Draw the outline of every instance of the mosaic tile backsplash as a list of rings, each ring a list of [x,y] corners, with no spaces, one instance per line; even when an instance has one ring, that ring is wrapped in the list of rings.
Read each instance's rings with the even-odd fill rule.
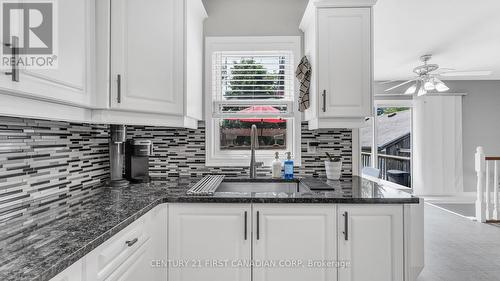
[[[23,224],[23,228],[35,227],[58,219],[68,214],[49,211],[65,209],[55,207],[82,205],[102,187],[109,179],[109,151],[108,147],[109,129],[107,125],[76,124],[72,123],[7,117],[0,116],[0,236],[6,237],[2,230],[11,224]],[[197,130],[147,126],[129,126],[127,130],[128,138],[140,138],[153,140],[154,146],[154,154],[150,159],[150,172],[153,179],[162,179],[183,176],[197,177],[213,173],[225,174],[229,176],[248,176],[248,167],[223,167],[219,168],[205,167],[205,128],[202,122]],[[309,131],[306,124],[302,125],[302,165],[296,174],[303,176],[325,176],[323,162],[326,158],[323,151],[333,152],[335,156],[341,156],[343,161],[343,176],[350,176],[352,172],[352,131],[340,129]],[[318,153],[308,153],[308,144],[311,140],[319,143]],[[271,172],[269,167],[258,168],[258,176],[269,176]]]
[[[65,122],[48,121],[6,117],[0,117],[0,235],[3,228],[9,224],[22,222],[28,228],[32,222],[45,223],[55,219],[59,215],[47,211],[57,206],[78,204],[93,193],[93,189],[103,186],[109,177],[108,127],[104,125],[74,124]]]
[[[162,179],[171,177],[186,176],[195,177],[210,174],[224,174],[228,176],[248,176],[249,167],[205,167],[205,127],[201,121],[197,130],[146,126],[127,126],[127,137],[152,140],[154,147],[154,153],[150,160],[150,176],[154,179]],[[313,131],[308,130],[307,123],[302,124],[302,141],[301,146],[302,166],[296,170],[298,176],[321,176],[325,177],[324,162],[326,158],[324,151],[333,152],[333,155],[342,157],[343,164],[342,173],[343,177],[352,175],[352,129],[324,129]],[[258,168],[258,176],[271,176],[271,171],[269,167]],[[316,153],[308,153],[308,145],[310,141],[319,143]]]

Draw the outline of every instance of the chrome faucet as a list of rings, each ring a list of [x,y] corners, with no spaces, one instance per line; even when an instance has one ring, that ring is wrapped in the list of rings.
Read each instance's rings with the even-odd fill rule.
[[[256,177],[256,168],[259,167],[263,166],[263,162],[256,162],[255,157],[255,149],[258,148],[258,143],[257,128],[255,124],[251,126],[251,132],[250,136],[251,142],[251,156],[249,169],[250,171],[250,179],[255,179]]]

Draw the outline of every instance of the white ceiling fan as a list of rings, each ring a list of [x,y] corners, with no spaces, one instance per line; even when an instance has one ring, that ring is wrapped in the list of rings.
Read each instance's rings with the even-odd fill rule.
[[[419,97],[432,91],[443,92],[449,91],[449,88],[441,79],[448,77],[471,76],[486,76],[491,75],[492,71],[455,71],[454,69],[446,68],[441,68],[436,64],[428,64],[433,55],[428,54],[420,57],[420,59],[424,64],[414,68],[413,71],[418,76],[414,78],[387,89],[384,91],[387,92],[393,90],[413,82],[413,83],[404,93],[410,95],[417,93]],[[396,81],[389,81],[381,83],[384,84],[391,83]]]

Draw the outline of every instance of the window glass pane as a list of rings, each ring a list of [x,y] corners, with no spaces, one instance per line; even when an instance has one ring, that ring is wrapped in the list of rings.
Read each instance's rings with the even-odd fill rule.
[[[257,127],[258,145],[257,150],[285,150],[287,145],[287,126],[288,120],[277,118],[251,119],[228,118],[220,120],[220,150],[250,150],[250,141],[251,127],[254,123]]]
[[[381,170],[381,175],[384,180],[390,181],[407,187],[411,187],[411,152],[412,146],[411,142],[412,138],[411,131],[411,108],[405,107],[383,107],[377,109],[377,122],[376,127],[377,133],[378,163],[377,167]]]
[[[291,52],[255,52],[251,53],[233,52],[216,52],[213,57],[214,71],[213,81],[214,91],[214,100],[288,100],[293,99],[294,86],[293,65],[292,63],[293,59]]]
[[[361,160],[362,168],[369,167],[371,167],[371,160],[373,156],[372,154],[373,138],[373,118],[365,118],[366,126],[361,128],[360,129],[361,152]]]

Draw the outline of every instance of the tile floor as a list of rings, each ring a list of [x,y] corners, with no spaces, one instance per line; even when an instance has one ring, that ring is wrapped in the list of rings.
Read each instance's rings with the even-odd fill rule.
[[[478,223],[445,211],[428,204],[425,204],[425,267],[417,281],[500,281],[500,228],[492,225]]]

